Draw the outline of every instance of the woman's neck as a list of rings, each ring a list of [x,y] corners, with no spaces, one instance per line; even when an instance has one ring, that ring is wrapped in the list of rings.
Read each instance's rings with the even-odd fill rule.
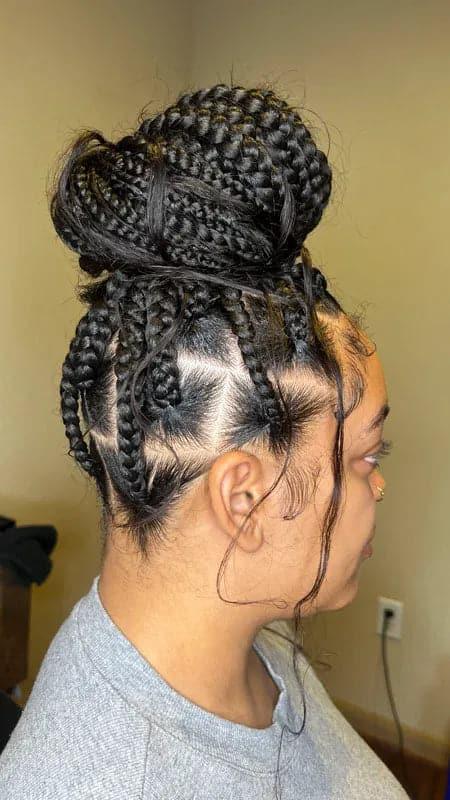
[[[253,646],[255,631],[248,626],[232,627],[230,620],[240,621],[236,609],[212,604],[195,592],[189,594],[185,588],[171,586],[169,591],[159,584],[155,573],[150,580],[136,578],[128,560],[123,562],[120,557],[111,554],[106,557],[102,566],[98,587],[101,602],[115,624],[143,656],[172,687],[189,700],[214,714],[249,727],[262,728],[270,726],[273,712],[279,696],[279,690]]]

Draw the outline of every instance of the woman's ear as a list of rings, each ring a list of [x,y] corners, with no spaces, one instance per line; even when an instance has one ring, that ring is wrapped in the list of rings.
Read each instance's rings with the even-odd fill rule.
[[[210,469],[208,477],[208,488],[212,512],[218,525],[227,535],[236,540],[236,545],[248,552],[254,552],[261,546],[264,536],[260,508],[255,509],[243,525],[246,516],[255,505],[264,492],[262,463],[256,456],[241,450],[232,450],[218,457]]]

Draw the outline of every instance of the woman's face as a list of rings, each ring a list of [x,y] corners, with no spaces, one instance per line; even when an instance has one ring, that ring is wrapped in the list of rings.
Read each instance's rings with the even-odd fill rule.
[[[384,412],[378,425],[370,429],[372,421],[379,415],[388,400],[382,367],[377,354],[374,353],[365,360],[367,386],[362,401],[344,422],[343,479],[341,506],[331,537],[331,543],[325,577],[316,598],[300,607],[302,616],[308,616],[323,610],[337,609],[351,603],[357,592],[361,564],[368,557],[362,550],[374,534],[377,503],[382,496],[377,487],[384,489],[385,482],[375,462],[375,456],[381,447]],[[315,456],[320,460],[321,470],[314,499],[295,519],[280,526],[277,531],[282,533],[283,541],[275,534],[271,539],[275,551],[271,560],[271,589],[280,589],[280,595],[289,600],[291,612],[295,604],[309,592],[313,585],[320,566],[321,528],[333,487],[331,456],[337,422],[331,418],[320,425],[316,439]]]

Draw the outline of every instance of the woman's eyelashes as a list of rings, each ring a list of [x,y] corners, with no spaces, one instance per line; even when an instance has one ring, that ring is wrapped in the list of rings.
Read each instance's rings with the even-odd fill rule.
[[[369,460],[368,463],[373,464],[375,467],[379,466],[380,459],[385,457],[391,453],[393,446],[393,440],[385,440],[383,439],[379,448],[376,452],[365,457],[365,461]]]

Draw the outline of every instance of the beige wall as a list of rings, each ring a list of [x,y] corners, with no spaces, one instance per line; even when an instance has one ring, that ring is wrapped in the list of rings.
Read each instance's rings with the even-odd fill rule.
[[[22,685],[26,698],[50,640],[78,598],[88,589],[99,562],[98,519],[95,495],[89,481],[66,454],[69,446],[59,414],[59,385],[61,365],[83,309],[75,298],[77,257],[58,240],[48,213],[46,187],[57,157],[75,132],[82,128],[95,128],[116,139],[135,125],[138,112],[150,99],[158,110],[171,102],[185,76],[191,44],[189,6],[182,1],[98,0],[94,3],[45,0],[39,3],[11,0],[2,3],[0,24],[3,32],[0,65],[2,93],[0,220],[2,224],[0,339],[1,343],[0,442],[0,514],[14,517],[18,524],[53,524],[60,538],[52,556],[54,567],[46,583],[32,586],[29,679]]]
[[[292,100],[313,110],[307,116],[320,134],[319,141],[327,149],[326,124],[331,138],[329,159],[335,170],[335,187],[328,212],[308,241],[316,263],[320,264],[345,307],[353,309],[367,303],[366,318],[383,362],[392,410],[384,431],[396,444],[383,470],[388,483],[385,501],[379,505],[374,556],[362,566],[359,595],[349,607],[323,615],[308,627],[314,651],[331,651],[332,670],[320,676],[333,696],[391,718],[383,677],[380,638],[376,633],[376,596],[382,595],[404,601],[404,632],[402,641],[389,640],[388,655],[396,707],[403,723],[441,741],[450,739],[450,620],[449,603],[450,527],[448,519],[448,497],[450,481],[449,360],[450,321],[449,316],[450,276],[448,258],[450,108],[448,104],[450,7],[446,0],[407,0],[390,1],[332,0],[265,2],[206,0],[195,3],[192,81],[197,85],[230,80],[247,85],[263,79],[274,81]]]
[[[52,523],[60,534],[52,573],[42,586],[33,586],[29,678],[23,687],[27,696],[49,641],[80,595],[87,590],[98,567],[98,516],[93,489],[66,455],[68,445],[59,416],[59,370],[82,309],[74,298],[76,258],[59,243],[50,224],[45,193],[48,172],[64,142],[79,127],[94,127],[113,137],[134,125],[138,109],[151,98],[158,109],[183,88],[206,86],[219,81],[252,84],[268,78],[292,100],[313,110],[305,119],[315,126],[320,143],[327,148],[325,124],[331,137],[329,158],[336,178],[330,207],[308,245],[344,306],[353,310],[365,304],[367,322],[383,359],[392,411],[384,431],[396,444],[385,466],[387,497],[379,507],[374,556],[362,566],[359,594],[350,607],[318,617],[308,628],[308,639],[316,652],[331,651],[332,671],[320,675],[334,697],[391,718],[384,686],[379,639],[375,632],[376,599],[379,594],[405,601],[403,641],[389,640],[388,653],[393,688],[401,722],[440,742],[448,741],[450,693],[449,532],[446,501],[449,482],[449,421],[447,220],[449,212],[449,107],[448,102],[450,10],[445,0],[382,2],[287,2],[198,0],[194,2],[43,2],[38,5],[10,1],[1,5],[7,34],[0,54],[3,96],[1,221],[2,273],[2,390],[0,394],[1,461],[0,513],[14,516],[19,524]]]

